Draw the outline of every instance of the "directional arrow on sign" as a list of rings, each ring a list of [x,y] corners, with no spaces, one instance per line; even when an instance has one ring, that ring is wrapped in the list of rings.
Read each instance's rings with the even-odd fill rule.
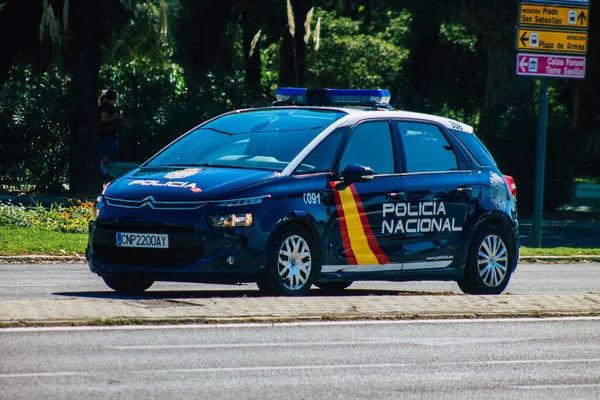
[[[587,20],[587,18],[583,11],[581,11],[578,17],[578,22],[579,20],[580,25],[584,25]]]
[[[527,71],[526,67],[528,66],[527,57],[523,57],[520,62],[519,65],[519,66],[523,72]]]
[[[523,46],[527,46],[527,42],[529,41],[529,37],[527,35],[527,31],[524,31],[520,39]]]

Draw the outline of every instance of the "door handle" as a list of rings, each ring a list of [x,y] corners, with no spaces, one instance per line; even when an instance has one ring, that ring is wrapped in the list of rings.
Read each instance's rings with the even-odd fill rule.
[[[395,191],[397,192],[393,192],[387,193],[385,197],[388,199],[395,200],[400,200],[405,198],[406,196],[406,192],[404,191]]]
[[[462,195],[469,195],[472,193],[473,189],[471,186],[459,186],[461,187],[457,187],[455,191],[459,194]]]

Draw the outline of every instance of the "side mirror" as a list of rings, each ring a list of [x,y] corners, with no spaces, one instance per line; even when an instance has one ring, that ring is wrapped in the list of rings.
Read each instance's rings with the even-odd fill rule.
[[[342,171],[342,177],[347,183],[362,182],[368,181],[374,179],[375,173],[371,168],[355,164],[350,164]]]

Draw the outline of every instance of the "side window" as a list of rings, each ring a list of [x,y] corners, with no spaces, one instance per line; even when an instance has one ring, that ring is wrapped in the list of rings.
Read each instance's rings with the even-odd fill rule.
[[[356,164],[369,167],[374,170],[376,174],[394,174],[394,151],[388,121],[384,122],[371,122],[363,123],[355,127],[351,135],[340,161],[340,173],[348,164]]]
[[[429,124],[409,122],[396,122],[400,131],[405,152],[407,172],[425,172],[448,171],[458,170],[458,164],[456,154],[445,137],[438,127]]]
[[[336,130],[327,136],[303,161],[296,169],[293,173],[300,174],[326,172],[330,169],[332,163],[332,159],[334,156],[339,145],[342,135],[342,130]]]

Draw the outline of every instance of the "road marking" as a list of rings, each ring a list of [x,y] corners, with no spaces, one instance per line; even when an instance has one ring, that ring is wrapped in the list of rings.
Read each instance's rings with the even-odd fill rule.
[[[523,341],[530,339],[514,338],[459,338],[433,337],[431,338],[424,338],[392,340],[375,340],[363,339],[356,341],[294,342],[295,343],[283,342],[251,343],[226,343],[204,344],[168,345],[142,345],[120,346],[108,346],[105,348],[116,350],[164,350],[187,349],[255,348],[278,347],[308,347],[339,346],[366,346],[387,345],[430,346],[434,347],[458,345],[471,344],[499,343]],[[545,339],[540,336],[535,339]]]
[[[264,366],[226,367],[212,367],[200,368],[178,369],[165,369],[149,370],[131,371],[131,373],[143,374],[162,373],[190,373],[213,372],[235,372],[258,371],[285,370],[309,370],[332,369],[350,369],[381,368],[394,368],[409,367],[411,368],[422,365],[418,363],[383,363],[381,364],[342,364],[320,365],[286,365]],[[531,364],[536,363],[540,364],[551,363],[569,363],[592,362],[600,362],[600,359],[573,359],[571,360],[514,360],[498,361],[462,362],[432,363],[428,365],[433,366],[479,365],[500,365]]]
[[[213,324],[145,325],[105,326],[45,327],[7,328],[0,328],[0,334],[4,333],[27,332],[90,331],[141,330],[182,330],[195,329],[248,328],[259,328],[323,326],[345,326],[368,325],[426,325],[431,324],[435,325],[440,324],[479,324],[505,322],[515,323],[520,322],[535,322],[542,323],[547,322],[580,321],[600,321],[600,316],[580,317],[516,318],[463,319],[433,319],[411,320],[377,321],[329,321],[325,322],[315,321],[283,322],[271,323],[267,322],[263,323],[235,323]]]
[[[550,384],[544,385],[517,385],[512,387],[519,389],[531,389],[535,390],[544,389],[548,389],[552,390],[557,389],[562,389],[585,388],[599,388],[600,384],[596,383],[590,384],[558,384],[554,385]]]
[[[224,367],[191,368],[183,369],[163,369],[149,370],[129,371],[129,373],[142,374],[171,373],[191,373],[214,372],[236,372],[259,371],[284,370],[306,370],[339,369],[391,368],[412,367],[422,365],[418,363],[383,363],[381,364],[342,364],[320,365],[286,365],[264,366]],[[548,359],[546,360],[497,360],[466,362],[453,362],[431,363],[430,366],[495,365],[543,364],[569,363],[600,362],[600,359]],[[47,377],[74,376],[90,375],[88,372],[51,372],[45,373],[41,372],[39,373],[11,373],[0,374],[0,378],[14,378]],[[536,388],[539,386],[523,386],[523,388]],[[539,385],[542,387],[546,386],[550,388],[556,387],[551,385]],[[560,386],[574,386],[568,385],[557,385]],[[590,385],[593,387],[599,386],[597,385]]]
[[[19,378],[42,377],[54,377],[69,376],[73,376],[90,375],[86,372],[41,372],[35,373],[0,373],[0,378]]]

